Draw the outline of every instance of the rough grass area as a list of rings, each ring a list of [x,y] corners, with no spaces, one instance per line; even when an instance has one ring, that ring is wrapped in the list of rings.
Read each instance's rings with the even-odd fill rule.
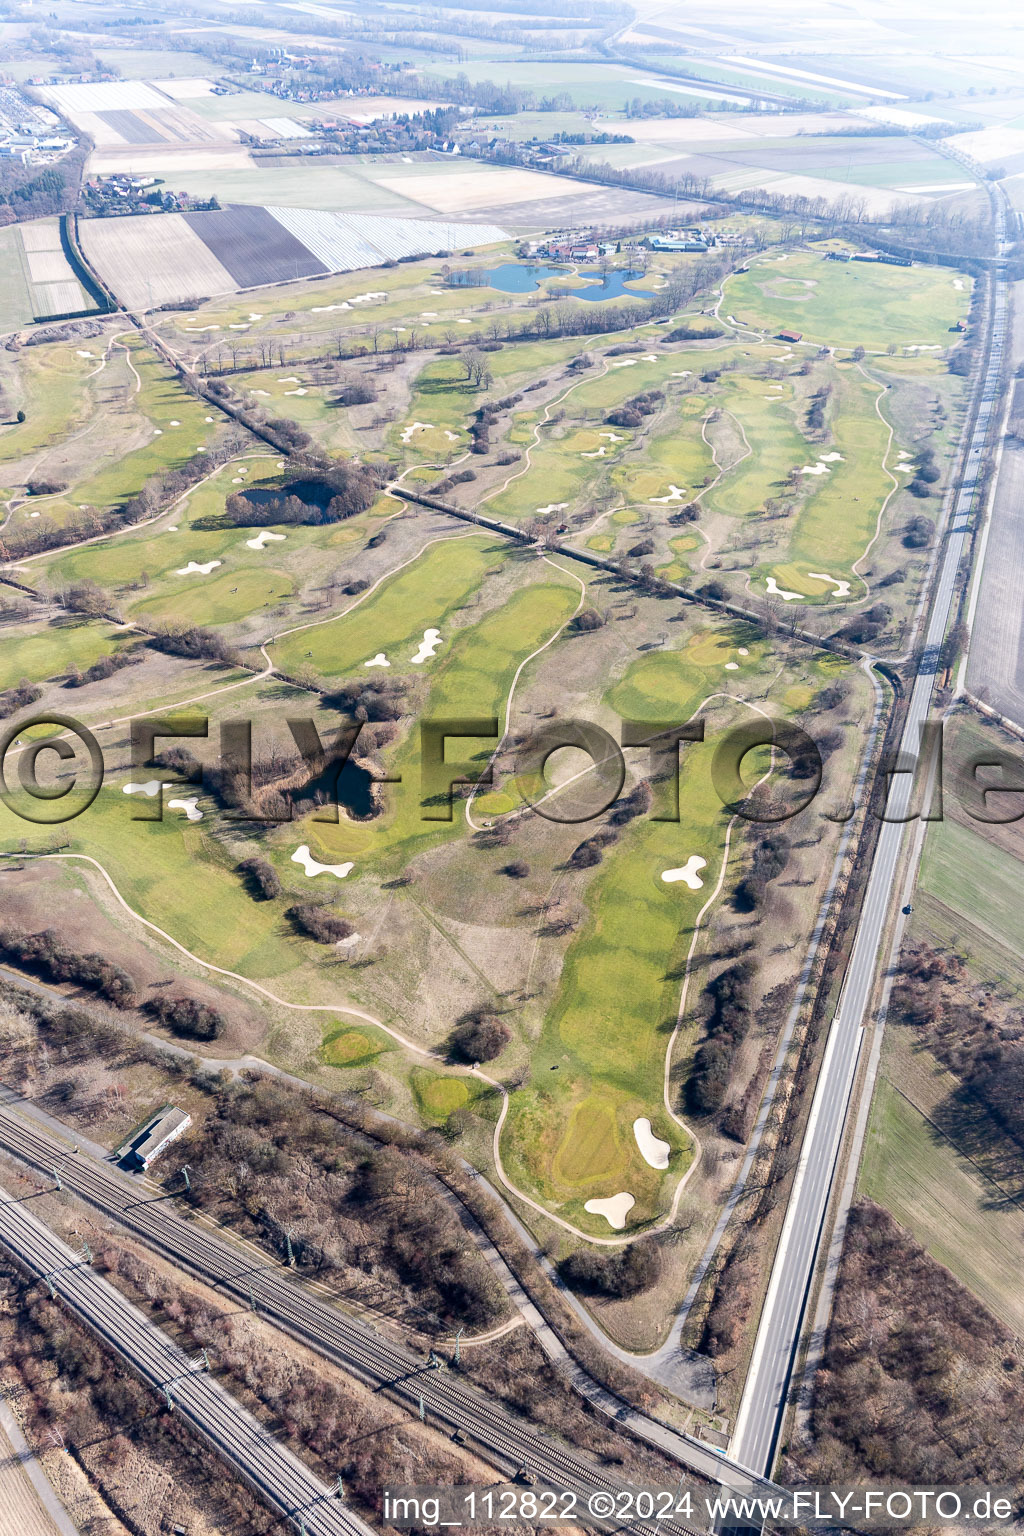
[[[733,314],[754,328],[773,333],[783,329],[796,329],[807,341],[845,348],[860,346],[884,352],[889,345],[932,345],[945,348],[956,342],[949,329],[968,310],[971,280],[942,267],[916,266],[909,268],[855,261],[846,263],[827,260],[823,248],[789,253],[784,262],[775,254],[751,264],[749,272],[734,275],[726,281],[722,314]],[[964,289],[953,286],[958,277]]]
[[[1010,854],[960,822],[948,819],[929,828],[917,888],[933,897],[949,911],[1012,953],[1020,953],[1022,940],[1020,921],[1021,863]]]

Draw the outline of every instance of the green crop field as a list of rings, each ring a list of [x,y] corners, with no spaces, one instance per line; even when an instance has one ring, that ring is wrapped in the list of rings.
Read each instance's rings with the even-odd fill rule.
[[[960,1150],[885,1076],[879,1078],[874,1097],[859,1182],[861,1191],[889,1209],[940,1262],[945,1265],[1018,1334],[1024,1327],[1024,1296],[1020,1284],[1020,1257],[1024,1235],[1024,1211],[984,1177],[967,1153]],[[927,1068],[915,1063],[918,1073]],[[937,1071],[931,1058],[925,1060]]]
[[[28,272],[19,228],[15,225],[0,229],[0,332],[12,331],[32,321],[34,314],[34,308],[29,287]]]
[[[1020,901],[1022,867],[1019,861],[977,832],[957,821],[947,819],[928,828],[918,887],[960,918],[989,936],[1012,953],[1021,954]]]
[[[883,352],[889,344],[951,346],[957,341],[950,329],[965,312],[970,300],[970,280],[941,267],[916,266],[909,268],[853,261],[846,263],[827,260],[823,249],[789,254],[784,262],[774,255],[751,264],[749,271],[727,279],[722,314],[733,314],[755,328],[771,333],[784,329],[799,330],[807,341],[850,349],[859,345]]]

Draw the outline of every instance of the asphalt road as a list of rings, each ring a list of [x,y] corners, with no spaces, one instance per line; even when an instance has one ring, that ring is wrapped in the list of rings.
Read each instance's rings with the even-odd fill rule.
[[[174,1408],[285,1517],[302,1521],[310,1536],[373,1536],[372,1529],[348,1508],[223,1389],[140,1311],[91,1268],[82,1255],[71,1249],[28,1211],[25,1203],[0,1190],[0,1243],[36,1275],[46,1278],[66,1305],[153,1386],[168,1393]]]
[[[760,1475],[770,1476],[776,1456],[792,1372],[842,1138],[887,920],[897,888],[896,873],[912,791],[912,774],[898,772],[892,779],[886,814],[876,845],[855,940],[819,1075],[730,1448],[730,1458]],[[979,388],[977,417],[952,505],[948,534],[934,576],[932,605],[925,632],[921,662],[912,689],[900,745],[900,756],[911,762],[918,757],[921,725],[929,718],[938,652],[950,617],[956,584],[974,515],[988,434],[998,411],[1007,322],[1006,285],[994,277],[991,287],[990,354]],[[996,227],[1001,241],[1001,218]]]
[[[166,1258],[240,1302],[375,1389],[382,1389],[416,1414],[422,1401],[428,1424],[449,1432],[457,1431],[482,1448],[488,1460],[511,1477],[525,1466],[539,1483],[584,1493],[627,1488],[629,1482],[613,1471],[587,1462],[559,1440],[509,1413],[454,1373],[435,1367],[358,1319],[313,1295],[272,1258],[253,1259],[247,1251],[177,1213],[170,1197],[108,1165],[99,1165],[81,1152],[69,1156],[69,1146],[5,1106],[0,1107],[0,1148],[50,1176],[58,1165],[63,1187],[129,1229]],[[706,1479],[755,1493],[760,1480],[752,1480],[711,1449],[620,1403],[614,1419]],[[658,1536],[692,1536],[681,1522],[661,1521]],[[653,1528],[637,1522],[630,1528],[654,1536]]]

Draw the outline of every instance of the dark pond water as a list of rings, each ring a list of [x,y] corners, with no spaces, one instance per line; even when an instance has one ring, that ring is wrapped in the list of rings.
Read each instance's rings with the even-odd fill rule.
[[[509,262],[496,268],[464,275],[453,274],[452,281],[454,286],[489,286],[502,292],[521,293],[535,291],[545,279],[567,275],[569,269],[538,264]],[[586,287],[573,290],[575,297],[588,301],[603,301],[632,293],[642,297],[654,296],[649,291],[625,289],[624,284],[641,276],[639,272],[618,269],[603,275],[579,273],[586,281]],[[479,276],[483,279],[482,283],[473,280]]]
[[[304,799],[323,797],[323,803],[330,805],[336,800],[341,809],[356,818],[368,818],[377,815],[377,807],[373,800],[371,787],[373,780],[370,773],[349,758],[338,773],[336,765],[328,764],[321,773],[302,787],[298,797]]]

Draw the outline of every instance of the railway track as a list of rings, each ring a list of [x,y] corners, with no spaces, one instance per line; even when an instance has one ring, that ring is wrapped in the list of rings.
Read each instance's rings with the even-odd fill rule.
[[[19,1120],[10,1110],[0,1108],[0,1148],[43,1173],[51,1173],[59,1165],[62,1186],[125,1227],[174,1264],[241,1303],[376,1390],[382,1390],[412,1413],[422,1412],[438,1427],[475,1444],[495,1467],[511,1478],[525,1473],[539,1483],[570,1490],[585,1497],[600,1491],[623,1492],[631,1486],[625,1478],[583,1459],[553,1437],[522,1421],[440,1366],[430,1364],[353,1317],[314,1297],[271,1260],[255,1262],[225,1239],[191,1224],[171,1207],[166,1196],[155,1195],[116,1172],[70,1154],[67,1146]],[[666,1519],[655,1524],[637,1521],[628,1526],[640,1536],[699,1536],[696,1528]]]
[[[6,1192],[0,1188],[0,1243],[27,1269],[45,1281],[78,1318],[123,1358],[143,1379],[166,1395],[167,1401],[269,1503],[311,1536],[373,1536],[372,1528],[346,1506],[298,1458],[279,1443],[228,1392],[129,1301],[104,1280],[85,1261]]]

